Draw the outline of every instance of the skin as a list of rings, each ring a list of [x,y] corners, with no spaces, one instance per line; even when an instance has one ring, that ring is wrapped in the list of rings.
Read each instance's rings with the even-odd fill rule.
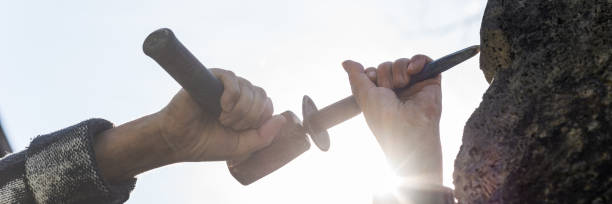
[[[218,118],[213,117],[202,111],[184,90],[180,90],[165,108],[157,112],[108,130],[97,136],[94,145],[97,164],[103,177],[110,183],[117,183],[130,179],[143,172],[166,165],[182,162],[217,161],[232,161],[245,159],[252,153],[270,144],[286,120],[282,115],[273,115],[273,105],[264,90],[237,76],[230,71],[219,69],[210,70],[224,84],[224,91],[221,98],[222,112]],[[353,93],[366,118],[367,123],[377,140],[391,165],[400,176],[408,177],[413,182],[442,185],[442,161],[439,134],[439,125],[441,110],[441,98],[440,77],[421,82],[402,92],[394,92],[394,90],[406,86],[410,80],[410,76],[421,71],[426,63],[432,60],[420,54],[409,59],[405,58],[383,63],[376,68],[372,67],[365,70],[361,64],[349,60],[342,64],[349,77]]]
[[[366,69],[360,64],[350,60],[343,62],[343,66],[348,75],[353,94],[362,110],[368,125],[386,156],[389,163],[399,176],[405,177],[413,182],[442,185],[442,163],[441,148],[439,136],[439,124],[441,113],[441,76],[423,81],[414,85],[408,89],[400,92],[395,92],[394,89],[402,88],[408,84],[411,76],[421,71],[426,63],[431,62],[429,57],[422,55],[417,55],[409,59],[402,58],[395,61],[382,63],[377,68],[371,67]]]
[[[138,119],[108,130],[97,136],[94,146],[97,163],[103,177],[110,183],[117,183],[131,178],[143,172],[166,165],[181,162],[210,161],[220,161],[244,158],[253,152],[267,146],[274,138],[286,120],[280,115],[272,116],[273,106],[271,101],[260,87],[254,86],[245,79],[235,76],[232,72],[219,69],[210,70],[224,84],[224,91],[221,98],[222,112],[219,118],[214,118],[201,110],[198,106],[184,90],[180,90],[165,108],[158,112]]]

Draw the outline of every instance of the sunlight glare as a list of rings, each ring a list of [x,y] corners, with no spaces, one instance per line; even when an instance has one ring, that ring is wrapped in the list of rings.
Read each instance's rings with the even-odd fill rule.
[[[394,192],[400,187],[401,183],[401,177],[397,176],[389,166],[390,165],[384,165],[380,172],[383,174],[379,178],[379,180],[376,180],[374,184],[375,188],[373,193],[376,194],[383,194]]]

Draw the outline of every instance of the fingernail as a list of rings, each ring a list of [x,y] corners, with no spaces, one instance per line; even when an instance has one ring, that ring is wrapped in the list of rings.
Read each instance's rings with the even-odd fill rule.
[[[368,71],[367,74],[369,78],[373,78],[376,76],[373,74],[376,74],[372,71]]]
[[[411,63],[409,64],[407,70],[408,68],[409,73],[413,73],[414,69],[415,71],[414,63]]]
[[[376,72],[374,71],[370,71],[372,70],[369,71],[366,73],[369,79],[371,80],[375,80],[376,78]]]

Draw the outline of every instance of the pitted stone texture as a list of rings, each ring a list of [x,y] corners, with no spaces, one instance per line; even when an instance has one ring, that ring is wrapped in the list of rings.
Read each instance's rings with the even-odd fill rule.
[[[455,163],[454,183],[457,199],[462,203],[612,203],[612,112],[610,106],[612,99],[612,0],[562,0],[556,1],[534,0],[513,1],[489,0],[483,20],[481,31],[481,68],[488,80],[494,79],[484,96],[479,108],[471,116],[464,129],[463,143]]]

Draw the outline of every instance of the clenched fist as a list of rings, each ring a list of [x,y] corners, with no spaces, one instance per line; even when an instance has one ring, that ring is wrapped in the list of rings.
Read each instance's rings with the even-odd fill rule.
[[[409,84],[412,75],[419,73],[431,59],[423,55],[417,55],[409,59],[402,58],[395,61],[382,63],[376,68],[372,67],[366,69],[359,63],[352,61],[346,61],[342,64],[348,75],[353,93],[365,117],[367,124],[373,133],[394,170],[401,176],[415,178],[421,183],[442,184],[442,163],[441,148],[439,136],[439,124],[441,113],[441,76],[417,83],[407,89],[401,89]]]
[[[232,72],[220,69],[209,70],[223,83],[224,89],[220,102],[223,110],[218,118],[211,115],[201,110],[199,106],[186,91],[180,90],[165,108],[158,112],[138,119],[108,130],[95,137],[94,149],[97,163],[104,178],[111,183],[122,182],[146,171],[162,166],[178,162],[199,161],[212,161],[242,159],[247,157],[253,152],[269,145],[280,130],[286,119],[280,115],[272,116],[273,110],[273,105],[263,89],[253,85],[245,79],[235,76]]]
[[[224,90],[220,101],[222,109],[220,117],[216,118],[202,111],[186,91],[180,90],[166,107],[159,112],[161,136],[169,147],[176,154],[176,158],[180,161],[203,161],[226,160],[234,159],[245,156],[268,145],[280,129],[285,120],[282,116],[272,116],[274,106],[262,88],[252,85],[248,80],[236,76],[233,72],[220,69],[210,69],[214,76],[218,78],[223,84]]]

